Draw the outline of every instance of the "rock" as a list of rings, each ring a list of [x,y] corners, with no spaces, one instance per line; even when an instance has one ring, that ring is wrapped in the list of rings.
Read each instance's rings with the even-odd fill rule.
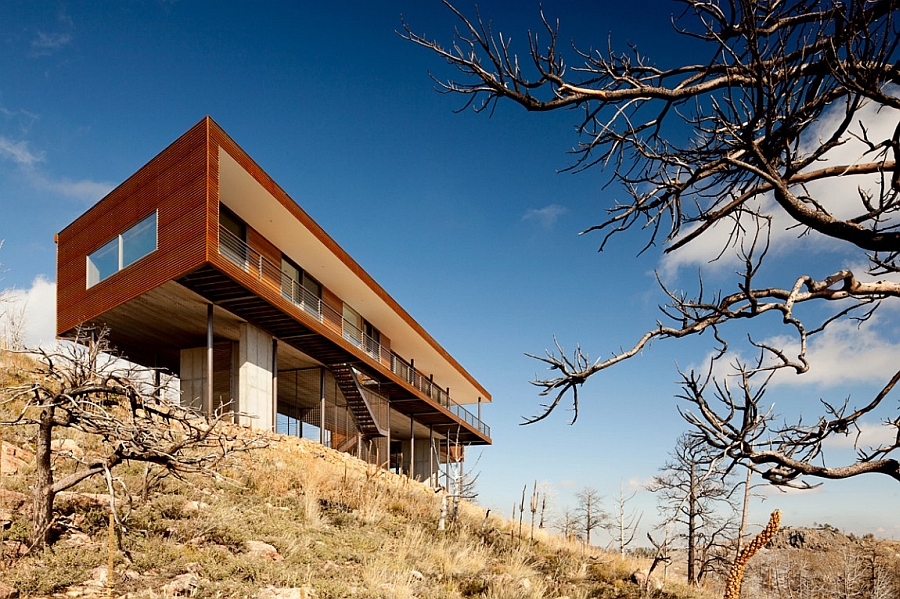
[[[649,572],[645,570],[638,570],[633,572],[630,578],[631,582],[632,582],[643,588],[648,585],[648,577],[649,579],[649,588],[656,590],[662,590],[662,583],[657,579],[649,574]]]
[[[68,453],[75,457],[83,457],[85,452],[78,444],[78,443],[71,439],[55,439],[51,441],[51,450],[60,453]]]
[[[90,536],[85,533],[78,531],[73,531],[66,535],[65,538],[60,541],[64,546],[71,547],[81,547],[93,544],[93,542]]]
[[[189,572],[175,577],[172,581],[162,587],[163,594],[167,596],[184,596],[182,595],[192,596],[198,587],[201,580],[197,574]]]
[[[281,561],[283,558],[275,547],[269,544],[260,541],[250,540],[244,542],[243,546],[246,552],[250,554],[257,555],[276,561]]]
[[[0,547],[7,557],[22,556],[28,554],[30,550],[27,544],[19,540],[11,541],[7,540],[2,542],[2,547]],[[1,595],[0,599],[2,599]]]
[[[4,509],[0,509],[0,528],[6,529],[10,526],[12,522],[15,515],[12,511]]]
[[[258,595],[258,599],[312,599],[316,596],[314,590],[308,587],[288,588],[280,588],[269,586],[260,591]]]
[[[195,574],[199,575],[202,569],[202,565],[198,562],[190,562],[185,564],[185,568],[186,572]]]
[[[108,580],[108,566],[99,566],[94,568],[90,572],[90,578],[82,583],[83,586],[90,587],[105,587]]]
[[[62,512],[69,512],[79,510],[99,509],[104,510],[109,508],[109,495],[105,494],[72,492],[64,491],[56,494],[55,507]]]
[[[19,595],[18,591],[14,588],[3,583],[0,583],[0,599],[16,599]]]
[[[27,449],[19,447],[7,442],[0,442],[0,471],[4,475],[11,475],[16,474],[22,469],[31,464],[34,459],[34,453]]]
[[[0,489],[0,503],[7,509],[17,512],[21,511],[23,507],[30,502],[30,498],[25,494],[14,491],[4,489]],[[6,472],[4,468],[4,473]]]
[[[193,501],[186,501],[183,505],[181,509],[182,514],[189,515],[210,507],[207,503],[191,500]]]

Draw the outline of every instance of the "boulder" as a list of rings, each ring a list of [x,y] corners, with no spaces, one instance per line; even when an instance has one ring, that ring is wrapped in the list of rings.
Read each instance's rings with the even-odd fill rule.
[[[162,587],[163,594],[167,596],[193,596],[201,580],[197,574],[190,572],[175,577],[174,579]]]
[[[60,453],[68,453],[75,457],[79,458],[84,456],[85,452],[78,444],[78,443],[71,439],[55,439],[51,441],[51,450]]]
[[[3,583],[0,583],[0,599],[15,599],[19,596],[19,592],[14,588]]]
[[[0,442],[0,471],[4,475],[13,475],[18,473],[24,468],[33,462],[34,458],[34,454],[31,450],[17,446],[7,442]]]
[[[279,561],[283,559],[276,548],[270,544],[254,540],[249,540],[244,542],[243,546],[245,551],[249,554],[258,555],[272,560],[273,561]]]
[[[645,586],[654,590],[662,590],[663,585],[659,580],[652,576],[650,574],[647,570],[638,570],[633,572],[630,578],[631,582],[635,583],[641,588],[645,588]],[[649,584],[647,583],[649,578]]]

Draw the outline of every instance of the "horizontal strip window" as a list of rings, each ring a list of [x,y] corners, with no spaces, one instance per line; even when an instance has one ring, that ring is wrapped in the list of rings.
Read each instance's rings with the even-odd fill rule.
[[[91,287],[132,264],[157,249],[157,211],[153,213],[87,256],[87,288]]]

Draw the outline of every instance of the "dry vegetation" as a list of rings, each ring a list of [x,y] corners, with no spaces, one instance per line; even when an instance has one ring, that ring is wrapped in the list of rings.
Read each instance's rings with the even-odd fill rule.
[[[638,598],[642,591],[631,577],[647,568],[650,559],[628,558],[571,542],[542,530],[519,529],[519,523],[487,515],[480,507],[462,502],[458,520],[445,531],[438,530],[442,497],[424,485],[387,472],[304,439],[266,434],[264,448],[231,455],[214,476],[166,477],[157,468],[129,462],[115,469],[116,509],[121,523],[110,541],[108,483],[101,477],[89,479],[56,499],[54,543],[46,549],[29,548],[34,431],[26,426],[2,427],[2,475],[0,479],[0,597],[136,597],[380,598]],[[814,599],[829,597],[894,598],[900,581],[900,543],[848,538],[831,529],[821,532],[786,530],[749,565],[742,597],[791,597]],[[103,450],[103,443],[68,429],[55,443],[54,468],[62,476],[80,467],[74,457]],[[0,390],[28,382],[28,358],[0,352]],[[662,590],[652,585],[644,596],[678,599],[708,599],[721,596],[721,587],[701,591],[670,580]],[[106,585],[110,554],[114,573],[111,588]],[[232,431],[246,436],[255,434],[235,426]],[[14,411],[16,406],[6,401],[0,410]]]
[[[646,564],[598,551],[585,553],[581,546],[537,530],[534,540],[517,538],[515,526],[463,502],[458,519],[447,531],[438,531],[441,497],[420,483],[386,472],[304,439],[269,435],[267,447],[230,457],[215,477],[164,477],[140,464],[129,463],[114,470],[117,512],[122,522],[110,544],[107,483],[100,477],[82,482],[75,493],[62,493],[56,504],[55,542],[47,549],[29,549],[29,480],[35,468],[28,460],[34,431],[19,425],[1,430],[5,459],[0,490],[0,519],[5,523],[0,570],[0,595],[75,597],[107,594],[105,583],[110,545],[114,546],[112,595],[136,597],[188,596],[201,597],[318,597],[404,598],[639,597],[640,589],[629,577]],[[59,475],[79,467],[68,453],[102,451],[102,445],[78,432],[67,431],[67,440],[59,439],[54,465]],[[23,358],[5,354],[0,372],[0,389],[24,382]],[[668,586],[666,591],[652,591],[653,597],[705,598],[697,591]]]

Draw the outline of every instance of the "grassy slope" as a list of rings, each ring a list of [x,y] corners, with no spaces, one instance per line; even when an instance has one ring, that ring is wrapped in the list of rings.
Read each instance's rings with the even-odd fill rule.
[[[521,539],[514,524],[486,516],[479,507],[463,503],[458,521],[447,531],[437,530],[442,497],[415,481],[375,469],[351,457],[302,439],[269,435],[269,447],[232,458],[218,478],[202,477],[182,481],[169,477],[152,486],[146,499],[139,498],[145,467],[134,463],[114,472],[120,482],[119,511],[125,516],[125,530],[115,554],[114,595],[141,597],[166,596],[168,584],[177,579],[196,597],[278,597],[276,589],[294,588],[294,597],[431,598],[485,597],[494,599],[528,597],[638,597],[638,587],[626,579],[643,564],[598,551],[586,556],[580,546],[537,530],[532,541],[527,526]],[[3,476],[0,497],[11,524],[5,532],[0,581],[26,596],[107,594],[103,586],[84,583],[104,573],[108,555],[108,511],[105,500],[88,494],[58,498],[60,538],[50,549],[16,555],[28,533],[27,504],[17,507],[14,492],[27,493],[32,466],[13,476]],[[5,427],[3,441],[28,448],[33,432],[25,427]],[[275,556],[251,552],[246,541],[263,541],[278,550]],[[681,598],[706,596],[677,586],[655,596]],[[106,493],[104,480],[90,480],[78,487],[81,493]],[[8,369],[0,368],[0,389],[22,380]],[[87,452],[98,450],[91,440],[72,432],[66,434]],[[55,467],[60,475],[78,466],[60,455]]]

